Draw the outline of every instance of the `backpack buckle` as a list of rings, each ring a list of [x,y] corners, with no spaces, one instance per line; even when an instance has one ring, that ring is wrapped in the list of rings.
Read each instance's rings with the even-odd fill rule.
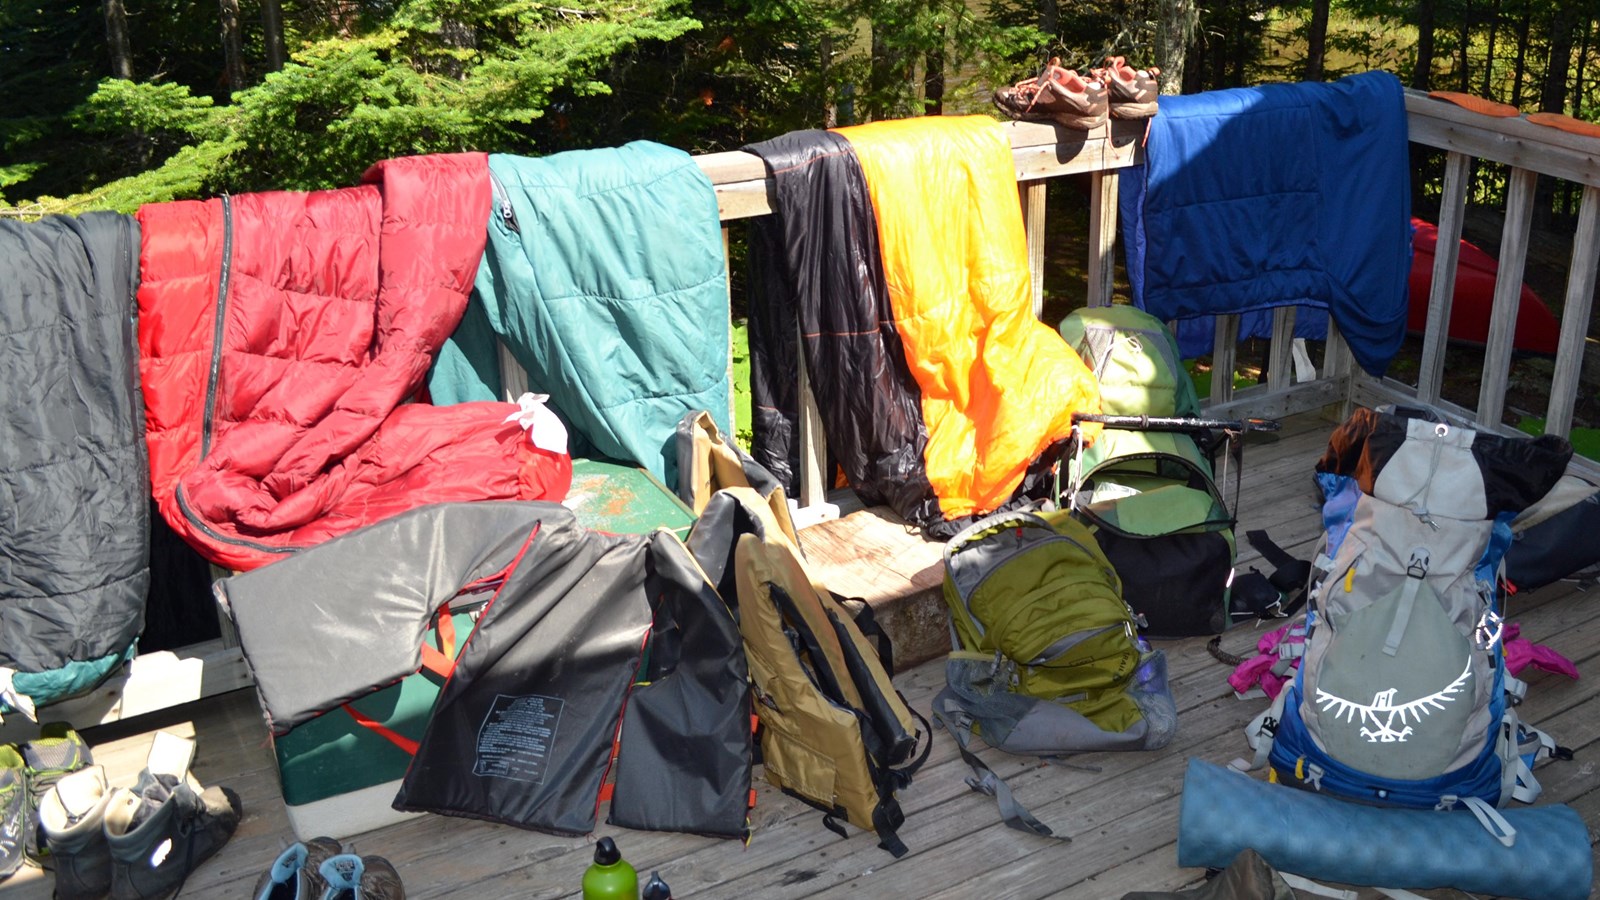
[[[1421,579],[1426,576],[1431,560],[1429,549],[1422,547],[1413,548],[1406,571],[1407,577]]]
[[[1486,651],[1492,650],[1502,637],[1504,629],[1504,621],[1493,609],[1487,609],[1482,615],[1475,629],[1475,637],[1478,649]]]

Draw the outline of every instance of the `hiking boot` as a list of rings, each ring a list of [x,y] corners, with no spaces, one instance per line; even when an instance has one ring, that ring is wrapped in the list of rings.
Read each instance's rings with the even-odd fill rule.
[[[382,857],[372,856],[361,857],[353,854],[342,854],[329,858],[321,864],[320,873],[328,884],[320,900],[404,900],[405,894],[400,877],[391,863]]]
[[[1074,70],[1061,68],[1058,58],[1052,58],[1038,77],[993,92],[995,105],[1014,119],[1055,122],[1071,129],[1087,131],[1106,122],[1109,111],[1109,102],[1105,85],[1098,80],[1085,80]]]
[[[55,872],[55,900],[94,900],[107,896],[112,884],[112,859],[103,828],[106,811],[112,796],[103,767],[96,765],[75,772],[59,779],[41,800],[38,810],[39,825]]]
[[[40,737],[22,745],[21,752],[24,758],[29,799],[29,816],[26,853],[28,857],[48,867],[48,850],[38,813],[42,801],[61,778],[92,765],[92,757],[89,746],[67,722],[54,722],[42,725]]]
[[[25,856],[28,799],[25,778],[25,761],[15,745],[0,745],[0,879],[8,878],[22,866]]]
[[[197,784],[171,774],[155,774],[146,769],[133,789],[116,789],[105,815],[105,832],[112,858],[112,900],[149,900],[167,897],[180,888],[189,875],[228,841],[238,826],[241,810],[239,797],[229,789],[213,787],[199,790]]]
[[[320,900],[327,888],[327,883],[320,871],[321,864],[342,851],[340,844],[332,838],[318,837],[304,843],[295,843],[281,853],[270,869],[260,877],[251,895],[252,900]]]
[[[1124,119],[1149,118],[1157,114],[1159,90],[1159,68],[1135,69],[1127,65],[1124,57],[1106,57],[1106,67],[1091,70],[1092,75],[1107,85],[1111,116]]]

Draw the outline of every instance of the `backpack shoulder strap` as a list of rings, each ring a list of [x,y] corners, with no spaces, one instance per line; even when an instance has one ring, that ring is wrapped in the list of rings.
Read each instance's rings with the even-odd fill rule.
[[[962,758],[975,774],[964,781],[974,791],[995,797],[1003,823],[1010,828],[1070,843],[1070,836],[1055,833],[1053,829],[1039,820],[1015,798],[1007,784],[980,758],[969,747],[972,723],[953,693],[947,688],[935,698],[933,711],[936,721],[950,733],[955,740]]]

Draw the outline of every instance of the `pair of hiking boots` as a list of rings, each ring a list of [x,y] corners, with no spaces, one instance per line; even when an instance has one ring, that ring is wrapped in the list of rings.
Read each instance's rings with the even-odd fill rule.
[[[1087,79],[1074,70],[1061,67],[1059,58],[1052,58],[1038,76],[995,91],[993,97],[995,105],[1014,119],[1055,122],[1071,129],[1086,131],[1106,123],[1109,117],[1128,119],[1149,118],[1157,113],[1159,85],[1157,68],[1137,69],[1127,65],[1125,57],[1107,57],[1105,67],[1091,69]]]
[[[237,794],[223,787],[202,788],[186,770],[168,771],[146,767],[132,788],[111,788],[102,767],[93,765],[62,777],[42,799],[37,814],[56,875],[55,900],[149,900],[167,897],[178,891],[192,872],[227,843],[238,826],[242,808]]]
[[[49,852],[38,825],[38,811],[41,801],[61,778],[93,764],[89,747],[66,722],[44,724],[39,738],[20,745],[10,744],[0,745],[0,881],[13,874],[29,859],[41,864]]]
[[[347,852],[333,838],[317,837],[303,843],[296,843],[284,850],[258,881],[251,895],[252,900],[404,900],[405,895],[401,879],[392,864],[381,856],[361,856]]]

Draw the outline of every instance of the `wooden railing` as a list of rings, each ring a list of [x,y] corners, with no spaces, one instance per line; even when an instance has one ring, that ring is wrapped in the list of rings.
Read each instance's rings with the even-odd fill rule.
[[[1600,254],[1600,141],[1523,121],[1485,116],[1409,91],[1405,100],[1411,141],[1448,151],[1429,314],[1418,386],[1367,376],[1357,368],[1332,321],[1316,378],[1293,383],[1294,306],[1275,309],[1263,384],[1235,390],[1233,378],[1237,353],[1238,316],[1217,316],[1207,411],[1213,415],[1279,417],[1330,407],[1393,402],[1430,404],[1463,422],[1514,434],[1501,423],[1512,356],[1513,328],[1527,254],[1536,180],[1540,175],[1564,178],[1585,186],[1562,318],[1561,340],[1545,425],[1547,432],[1567,435],[1572,423]],[[1043,259],[1047,231],[1043,209],[1047,179],[1082,172],[1091,175],[1087,304],[1111,303],[1118,170],[1142,161],[1143,122],[1116,122],[1085,134],[1036,123],[1004,124],[1012,145],[1027,236],[1035,312],[1041,312]],[[1512,166],[1490,333],[1475,410],[1442,399],[1444,352],[1470,168],[1475,158]],[[772,185],[759,158],[744,152],[726,152],[697,157],[715,187],[724,223],[770,213]],[[825,437],[802,369],[800,506],[803,520],[816,521],[835,513],[826,503]],[[1578,460],[1578,467],[1600,472],[1594,461]]]
[[[1323,360],[1314,379],[1291,384],[1294,308],[1276,310],[1264,384],[1234,391],[1236,316],[1218,316],[1208,411],[1219,416],[1282,416],[1330,407],[1391,402],[1426,402],[1467,423],[1509,432],[1501,423],[1512,356],[1513,327],[1526,260],[1537,177],[1563,177],[1584,187],[1562,317],[1561,334],[1545,425],[1547,432],[1566,435],[1571,429],[1600,257],[1600,141],[1513,119],[1489,118],[1413,93],[1405,98],[1411,141],[1448,151],[1427,329],[1417,385],[1366,376],[1353,366],[1349,352],[1331,322]],[[1143,122],[1116,122],[1085,134],[1040,124],[1014,123],[1003,125],[1012,145],[1032,272],[1035,313],[1042,306],[1046,180],[1063,175],[1089,173],[1091,182],[1087,303],[1111,303],[1118,171],[1142,160]],[[1511,165],[1491,330],[1485,351],[1480,394],[1474,410],[1441,398],[1447,328],[1471,165],[1475,158]],[[232,641],[216,642],[141,658],[132,669],[88,696],[51,707],[51,713],[86,727],[247,685],[250,677]],[[696,158],[714,185],[724,223],[769,214],[772,186],[758,157],[731,151]],[[799,500],[812,521],[826,516],[825,440],[810,392],[805,390],[801,437],[804,449]],[[526,375],[512,362],[503,369],[512,396],[526,388]],[[16,716],[0,728],[1,740],[29,725]],[[1579,459],[1576,467],[1600,475],[1596,461]]]
[[[1546,433],[1569,436],[1577,399],[1600,258],[1600,139],[1576,135],[1516,118],[1489,118],[1411,91],[1406,98],[1410,141],[1447,151],[1434,270],[1418,382],[1415,387],[1390,379],[1357,378],[1352,384],[1351,400],[1362,404],[1421,401],[1480,428],[1517,433],[1502,423],[1511,369],[1515,322],[1527,259],[1538,177],[1558,177],[1582,186],[1581,206],[1572,248],[1568,280],[1562,308],[1560,337],[1544,425]],[[1475,409],[1442,399],[1447,332],[1472,163],[1481,159],[1510,166],[1491,320]],[[1578,458],[1574,466],[1592,473],[1600,472],[1596,461]]]

